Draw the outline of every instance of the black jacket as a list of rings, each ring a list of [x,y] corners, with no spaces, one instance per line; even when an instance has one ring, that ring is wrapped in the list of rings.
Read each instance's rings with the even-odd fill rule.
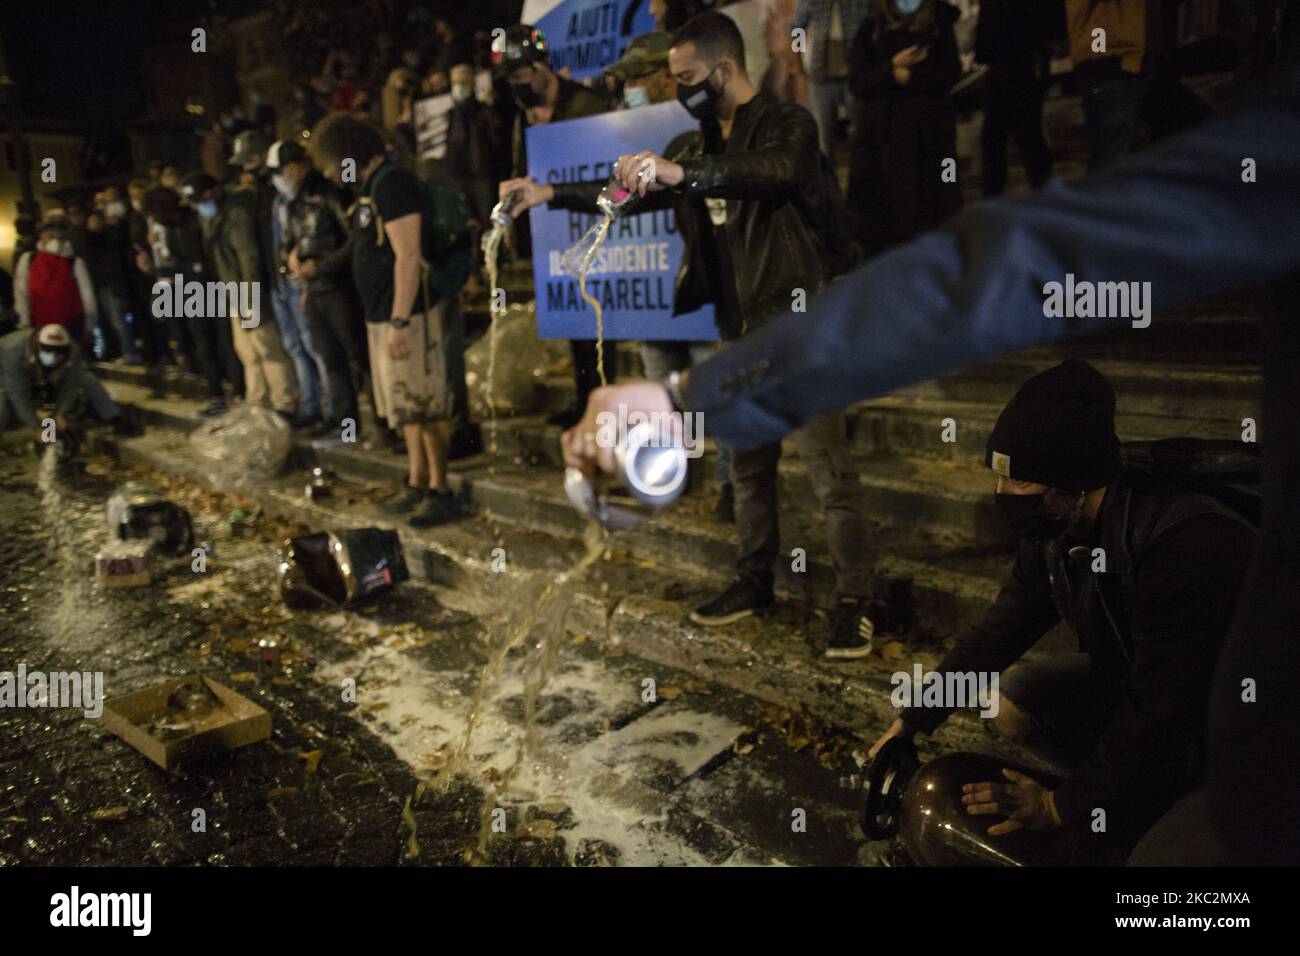
[[[499,117],[495,110],[472,97],[454,106],[449,117],[446,164],[450,174],[459,179],[498,179],[497,172],[507,173],[501,161],[505,139]]]
[[[557,122],[600,114],[609,110],[609,103],[597,92],[564,77],[559,77],[558,91],[551,122]],[[525,110],[517,110],[512,131],[511,155],[513,176],[520,177],[527,175],[527,160],[525,131],[529,125]]]
[[[1212,670],[1234,611],[1256,535],[1248,523],[1211,497],[1176,490],[1138,489],[1120,481],[1108,488],[1090,541],[1021,542],[1012,574],[982,622],[950,651],[936,669],[940,672],[1002,672],[1060,620],[1066,621],[1095,667],[1121,687],[1118,707],[1092,754],[1054,791],[1058,811],[1066,824],[1086,820],[1093,807],[1114,808],[1115,801],[1164,783],[1192,747],[1202,744]],[[904,709],[903,720],[910,729],[931,733],[951,712],[947,708]],[[1094,572],[1099,547],[1104,558],[1104,571]]]
[[[987,64],[1028,59],[1039,51],[1050,41],[1062,41],[1066,40],[1065,9],[1063,0],[981,0],[975,36],[975,58],[977,62]]]
[[[256,231],[262,266],[262,281],[269,288],[281,275],[281,268],[284,264],[278,258],[275,250],[272,221],[274,201],[277,193],[269,178],[259,176],[254,185],[239,188],[250,191],[254,194]]]
[[[719,315],[719,331],[724,339],[736,338],[777,311],[790,309],[795,288],[810,295],[853,264],[858,257],[846,211],[832,167],[819,148],[815,121],[807,110],[760,93],[736,110],[731,136],[723,143],[717,128],[677,137],[665,151],[666,157],[680,163],[685,174],[681,186],[647,194],[634,211],[645,212],[673,207],[686,247],[675,285],[674,315],[691,312],[708,303],[720,304],[719,282],[730,281],[739,316]],[[555,184],[551,207],[593,212],[602,183]],[[712,249],[715,232],[706,203],[708,198],[727,199],[724,233],[731,276],[722,276]]]
[[[126,294],[126,273],[128,238],[128,224],[124,221],[110,224],[106,223],[99,231],[87,229],[85,236],[86,265],[97,290],[106,287],[120,294]]]
[[[350,205],[344,193],[331,185],[318,171],[312,171],[289,205],[286,247],[296,249],[301,260],[315,260],[316,272],[305,284],[309,292],[324,292],[351,287],[352,234],[347,227],[346,205]]]

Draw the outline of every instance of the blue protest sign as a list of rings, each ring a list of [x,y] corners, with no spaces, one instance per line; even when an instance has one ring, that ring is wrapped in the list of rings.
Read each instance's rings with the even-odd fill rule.
[[[675,282],[684,247],[672,209],[628,215],[614,222],[588,276],[587,291],[600,302],[606,339],[673,340],[716,340],[712,306],[674,317],[672,313]],[[678,103],[672,102],[529,127],[525,132],[529,175],[539,183],[607,181],[619,154],[648,149],[663,154],[674,137],[699,127]],[[538,332],[542,338],[595,338],[595,311],[581,298],[578,282],[562,267],[562,257],[601,216],[548,209],[544,204],[530,210]]]
[[[655,30],[655,21],[649,10],[649,0],[526,0],[521,16],[521,22],[540,28],[545,34],[549,46],[548,63],[553,71],[568,69],[575,80],[601,75],[603,68],[617,60],[635,36]]]

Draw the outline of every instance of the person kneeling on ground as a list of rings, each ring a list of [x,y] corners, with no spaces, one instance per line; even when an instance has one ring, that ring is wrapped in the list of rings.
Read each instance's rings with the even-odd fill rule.
[[[997,476],[995,501],[1020,540],[1014,569],[983,621],[951,649],[936,669],[939,674],[1001,673],[998,708],[985,728],[1073,771],[1053,790],[1008,771],[1004,780],[967,783],[963,800],[971,814],[1005,816],[988,830],[994,836],[1020,828],[1072,828],[1084,842],[1069,841],[1088,859],[1109,859],[1130,849],[1145,832],[1130,862],[1156,860],[1165,849],[1152,825],[1199,784],[1211,674],[1235,609],[1257,533],[1244,518],[1211,496],[1132,479],[1123,470],[1114,425],[1115,393],[1100,372],[1083,360],[1071,359],[1028,380],[1003,410],[987,443],[986,461]],[[872,757],[891,736],[934,732],[954,708],[909,706],[871,749]],[[1080,652],[1014,663],[1062,618],[1079,640]],[[1213,837],[1205,827],[1200,858],[1214,860]],[[1091,852],[1084,844],[1089,833],[1102,837]]]
[[[36,397],[53,396],[55,429],[59,432],[66,430],[76,407],[84,396],[97,419],[114,424],[118,431],[126,433],[129,429],[118,408],[103,386],[85,365],[80,350],[62,325],[47,325],[35,330],[19,329],[0,338],[0,430],[7,429],[11,415],[20,424],[37,429],[38,440],[45,440],[42,415],[38,414]]]

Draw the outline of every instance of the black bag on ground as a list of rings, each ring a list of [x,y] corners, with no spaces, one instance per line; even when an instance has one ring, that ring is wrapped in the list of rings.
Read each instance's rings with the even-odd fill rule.
[[[121,540],[139,539],[151,541],[155,550],[162,554],[179,557],[189,554],[195,545],[192,519],[187,509],[163,497],[160,492],[141,482],[126,482],[115,491],[106,504],[106,513],[110,529]]]
[[[278,573],[282,598],[290,608],[306,610],[330,606],[349,607],[362,603],[410,578],[399,536],[396,531],[373,528],[361,528],[319,533],[290,539],[280,551]]]

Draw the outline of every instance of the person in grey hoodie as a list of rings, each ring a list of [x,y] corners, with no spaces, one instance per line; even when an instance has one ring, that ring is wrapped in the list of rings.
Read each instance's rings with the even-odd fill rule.
[[[37,429],[38,440],[45,440],[45,420],[38,411],[38,396],[52,395],[54,407],[52,418],[57,433],[65,431],[84,397],[96,417],[103,421],[122,424],[119,408],[101,383],[86,367],[79,348],[63,325],[49,324],[36,329],[18,329],[0,338],[0,430],[7,428],[13,418],[20,425]]]

